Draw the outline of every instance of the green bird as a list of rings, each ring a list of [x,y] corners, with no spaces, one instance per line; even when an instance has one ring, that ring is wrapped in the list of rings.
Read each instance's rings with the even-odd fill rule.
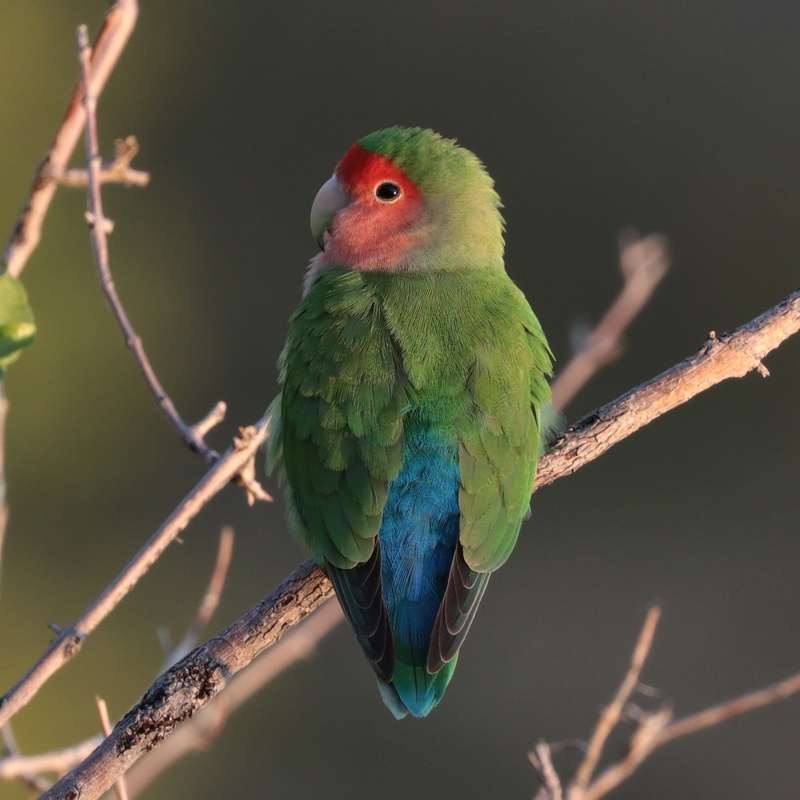
[[[492,572],[509,558],[529,506],[543,431],[542,411],[550,396],[551,354],[537,317],[504,270],[504,223],[492,179],[475,154],[427,129],[395,127],[369,134],[349,149],[314,200],[310,226],[322,250],[309,264],[302,301],[293,315],[281,364],[282,393],[271,406],[269,469],[279,462],[287,483],[287,514],[294,529],[332,583],[347,620],[376,673],[383,700],[396,717],[427,715],[441,700]]]

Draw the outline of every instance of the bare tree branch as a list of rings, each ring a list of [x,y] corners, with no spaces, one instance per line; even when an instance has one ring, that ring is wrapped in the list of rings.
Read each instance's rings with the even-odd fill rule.
[[[276,590],[219,636],[193,652],[153,684],[139,704],[117,724],[111,736],[88,758],[44,795],[48,800],[79,797],[83,800],[95,800],[140,757],[168,736],[182,722],[208,703],[227,683],[230,678],[332,594],[331,585],[311,561],[306,561]],[[800,290],[772,309],[734,332],[712,339],[692,357],[584,418],[560,437],[555,447],[542,458],[543,486],[573,472],[655,418],[728,377],[739,377],[760,366],[760,359],[800,328]]]
[[[25,776],[37,776],[47,773],[54,773],[59,777],[88,756],[104,739],[103,735],[98,735],[78,744],[59,750],[32,756],[24,756],[14,753],[0,759],[0,779],[9,780],[19,780]],[[46,791],[48,784],[37,786],[38,791]]]
[[[800,672],[771,685],[744,695],[734,700],[722,703],[686,717],[676,720],[665,727],[657,737],[656,746],[660,746],[672,740],[718,724],[739,715],[786,698],[800,691]]]
[[[242,438],[234,440],[233,444],[175,510],[172,514],[117,577],[77,620],[59,632],[44,654],[24,677],[0,700],[0,726],[4,723],[29,701],[49,678],[79,652],[85,639],[131,590],[168,546],[209,501],[237,475],[244,465],[252,461],[266,434],[268,422],[263,418],[256,426],[241,430]]]
[[[142,755],[163,740],[182,722],[188,719],[223,689],[231,678],[264,650],[273,644],[333,594],[332,586],[315,564],[308,560],[262,601],[227,629],[178,663],[156,681],[139,704],[118,723],[111,735],[80,765],[42,796],[47,799],[80,797],[84,800],[98,797]]]
[[[37,773],[26,768],[24,764],[8,777],[16,780],[37,792],[45,792],[52,784]],[[20,752],[10,723],[6,723],[0,729],[5,750],[7,755],[0,760],[0,777],[4,777],[4,766],[20,757]],[[79,762],[77,760],[70,763],[70,767]]]
[[[589,742],[584,758],[577,771],[571,788],[583,789],[589,782],[598,764],[605,743],[613,729],[620,720],[625,706],[636,687],[646,658],[650,650],[657,624],[661,614],[661,607],[655,606],[649,609],[645,622],[636,645],[628,671],[616,695],[609,706],[602,713],[592,737]]]
[[[527,755],[536,772],[542,785],[534,800],[563,800],[563,791],[559,776],[553,765],[551,755],[551,748],[545,741],[537,743],[534,750]]]
[[[214,463],[220,455],[208,446],[193,427],[184,422],[171,399],[159,381],[148,359],[141,338],[134,329],[120,300],[109,266],[107,235],[112,229],[112,223],[104,216],[100,184],[101,158],[99,151],[96,117],[97,97],[92,91],[91,72],[91,56],[86,25],[81,25],[78,30],[78,44],[86,121],[86,138],[89,210],[87,216],[90,225],[92,248],[103,292],[146,383],[159,408],[190,449],[199,454],[209,463]],[[206,420],[217,417],[213,412]]]
[[[213,615],[219,603],[232,557],[234,538],[234,530],[229,526],[224,526],[221,531],[216,562],[207,588],[202,599],[196,615],[190,627],[179,644],[168,653],[166,661],[161,671],[165,670],[184,657],[195,647],[203,630]]]
[[[731,332],[718,336],[713,332],[698,352],[654,378],[585,416],[558,438],[553,447],[540,462],[536,479],[536,488],[547,485],[557,478],[572,473],[645,425],[711,387],[729,378],[739,378],[754,370],[763,375],[766,370],[760,360],[800,329],[800,290],[797,290],[776,306],[750,322]]]
[[[131,186],[146,187],[151,179],[149,173],[131,168],[130,164],[139,150],[138,142],[134,136],[128,136],[125,140],[119,139],[115,141],[115,153],[113,159],[102,164],[99,176],[99,183],[119,183],[127,187]],[[89,171],[85,169],[69,169],[52,167],[50,173],[58,182],[62,186],[70,188],[87,188],[89,184]]]
[[[331,599],[272,647],[265,651],[232,679],[226,688],[192,718],[179,727],[168,740],[142,758],[126,776],[130,794],[134,797],[174,763],[189,753],[208,749],[224,727],[229,716],[278,675],[300,660],[310,658],[319,642],[344,619],[338,602]]]
[[[664,703],[656,712],[646,712],[634,705],[628,705],[631,696],[638,687],[639,676],[651,647],[660,612],[658,606],[649,610],[626,675],[612,702],[603,710],[583,759],[566,791],[562,791],[560,779],[552,764],[551,753],[556,748],[541,741],[529,756],[542,785],[536,796],[536,800],[599,800],[630,776],[654,750],[670,741],[715,725],[747,712],[784,699],[800,691],[800,672],[779,682],[672,722],[673,712],[671,703]],[[621,722],[629,720],[632,716],[638,720],[624,755],[592,780],[604,744],[613,728]]]
[[[107,737],[111,734],[111,729],[107,706],[104,699],[96,695],[95,701],[101,725],[103,736]],[[128,793],[124,776],[120,776],[116,781],[114,785],[116,795],[119,800],[128,800]]]
[[[58,183],[52,172],[65,169],[78,142],[85,123],[85,113],[83,105],[83,87],[80,82],[74,89],[68,109],[47,155],[37,171],[30,194],[17,221],[12,229],[2,260],[3,267],[14,277],[19,277],[29,257],[40,241],[42,225]],[[93,96],[99,96],[111,72],[115,66],[134,28],[138,14],[138,0],[113,0],[92,50],[90,83]]]
[[[620,266],[624,281],[621,292],[595,329],[579,343],[578,351],[556,377],[551,386],[554,407],[564,409],[584,385],[604,366],[618,358],[622,351],[622,338],[627,328],[645,306],[655,289],[670,267],[669,247],[666,237],[660,234],[652,234],[642,238],[632,227],[622,231],[619,236]]]

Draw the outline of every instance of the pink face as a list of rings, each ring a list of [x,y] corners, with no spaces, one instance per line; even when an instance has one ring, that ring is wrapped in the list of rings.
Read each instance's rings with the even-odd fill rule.
[[[332,187],[327,183],[328,192],[339,192],[340,202],[331,201],[330,196],[323,197],[324,188],[318,196],[323,212],[328,211],[327,231],[324,235],[324,252],[315,259],[319,267],[337,264],[363,270],[391,270],[402,264],[409,251],[421,243],[425,228],[423,216],[424,202],[420,192],[401,170],[385,157],[367,151],[356,143],[345,155],[336,167]]]

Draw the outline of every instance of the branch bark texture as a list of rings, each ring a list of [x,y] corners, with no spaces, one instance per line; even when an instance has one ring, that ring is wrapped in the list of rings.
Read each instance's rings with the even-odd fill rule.
[[[331,585],[316,565],[308,559],[291,575],[256,606],[227,629],[174,666],[154,683],[137,706],[118,723],[110,735],[89,757],[42,796],[42,800],[60,798],[88,800],[99,796],[142,755],[168,736],[177,726],[205,705],[226,686],[231,677],[248,664],[260,653],[273,644],[334,593]]]
[[[713,386],[729,378],[739,378],[754,370],[766,377],[769,373],[761,362],[763,358],[800,329],[800,288],[767,312],[731,332],[718,336],[712,332],[704,345],[694,354],[647,382],[585,416],[558,438],[553,447],[542,459],[537,471],[536,488],[540,488],[567,474],[571,474],[647,424]]]
[[[101,796],[140,756],[149,751],[225,687],[230,678],[333,594],[331,585],[312,561],[306,561],[264,600],[217,637],[187,656],[153,684],[139,704],[117,724],[109,738],[89,757],[42,796],[48,800],[92,800]],[[711,337],[696,354],[592,413],[568,430],[542,459],[537,484],[541,486],[572,473],[648,423],[726,378],[740,377],[755,369],[765,374],[761,359],[800,329],[800,289],[772,309],[729,334]]]

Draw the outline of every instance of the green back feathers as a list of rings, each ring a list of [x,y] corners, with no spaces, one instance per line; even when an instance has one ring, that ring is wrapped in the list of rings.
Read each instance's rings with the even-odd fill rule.
[[[300,534],[314,554],[343,569],[365,560],[372,553],[389,485],[402,466],[404,417],[412,410],[415,418],[432,421],[460,441],[462,540],[467,564],[478,572],[493,571],[509,556],[529,502],[538,453],[540,422],[536,409],[550,398],[545,376],[550,370],[550,354],[538,323],[523,296],[506,275],[491,271],[402,275],[369,274],[333,267],[321,275],[295,313],[285,356],[282,413],[283,464],[290,480]]]

